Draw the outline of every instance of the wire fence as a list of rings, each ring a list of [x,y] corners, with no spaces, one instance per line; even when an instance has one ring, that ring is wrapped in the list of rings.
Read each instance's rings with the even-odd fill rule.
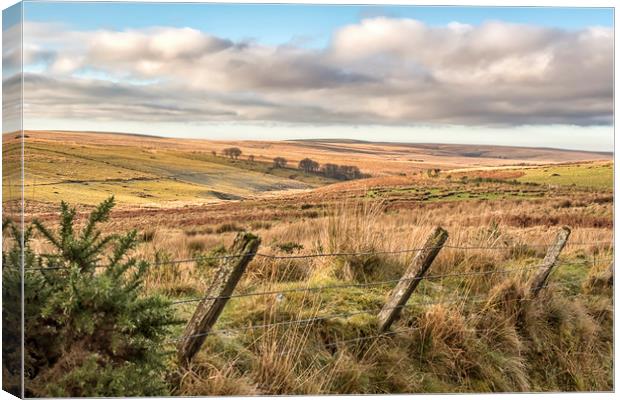
[[[335,313],[326,315],[320,315],[306,318],[278,321],[254,325],[249,325],[237,327],[226,327],[190,335],[177,337],[166,341],[169,343],[175,343],[186,339],[216,334],[222,334],[227,335],[244,332],[284,326],[312,324],[318,322],[340,318],[348,318],[360,315],[375,315],[384,308],[378,307],[350,312]],[[410,308],[455,303],[461,302],[465,304],[487,303],[491,305],[499,303],[512,303],[516,302],[523,303],[530,302],[535,299],[531,298],[493,299],[485,294],[474,296],[467,295],[461,296],[451,296],[450,298],[431,301],[420,301],[395,307],[391,307],[387,309],[400,309],[402,310]],[[337,341],[325,344],[326,347],[347,343],[392,336],[398,333],[420,329],[415,327],[393,330],[392,331],[373,335],[362,336],[350,339]],[[583,293],[576,293],[572,294],[564,294],[564,298],[570,298],[583,297]],[[542,288],[547,288],[552,287],[552,285],[546,285]]]
[[[359,288],[388,285],[387,284],[417,280],[430,280],[451,277],[474,276],[500,274],[507,274],[515,272],[529,271],[540,268],[537,264],[536,266],[498,270],[478,271],[473,271],[457,273],[441,274],[427,275],[419,277],[405,278],[359,283],[353,283],[308,287],[284,289],[258,292],[254,292],[235,294],[228,296],[220,296],[202,297],[173,301],[172,304],[183,304],[208,300],[213,300],[237,298],[268,295],[281,294],[296,292],[310,292],[339,289],[352,288]]]
[[[398,312],[415,307],[434,305],[459,303],[468,307],[478,303],[509,302],[516,301],[525,303],[534,299],[530,297],[507,299],[495,299],[489,293],[477,294],[463,293],[463,286],[455,290],[459,295],[450,294],[446,298],[442,293],[433,292],[428,294],[437,298],[429,301],[409,301],[409,294],[404,302],[393,306],[388,303],[368,308],[332,313],[307,316],[296,319],[276,320],[256,324],[232,325],[211,329],[212,325],[207,325],[205,329],[191,329],[180,336],[167,340],[166,343],[182,343],[214,334],[232,335],[244,332],[294,326],[311,325],[327,320],[346,319],[361,315],[381,316],[379,314],[393,311]],[[392,292],[399,285],[410,285],[417,281],[428,281],[481,276],[519,274],[541,269],[541,264],[537,264],[510,268],[501,268],[430,274],[424,273],[392,279],[378,280],[367,282],[349,282],[314,286],[308,284],[298,287],[273,288],[221,295],[210,295],[174,300],[169,303],[173,306],[181,306],[194,303],[215,302],[225,302],[231,299],[276,295],[278,300],[283,300],[286,294],[299,293],[313,293],[334,290],[377,287],[392,285]],[[208,256],[201,256],[183,259],[169,260],[155,260],[151,265],[159,266],[166,265],[178,266],[188,262],[227,261],[236,259],[257,257],[273,260],[292,260],[331,257],[390,255],[427,252],[431,250],[449,249],[468,251],[473,250],[506,251],[539,248],[552,249],[555,245],[535,243],[531,244],[522,243],[484,246],[461,244],[444,244],[445,240],[438,246],[428,246],[407,249],[378,251],[338,252],[321,252],[306,254],[271,254],[255,251],[236,254],[232,250],[231,254]],[[601,248],[612,250],[613,241],[566,242],[566,237],[554,259],[554,263],[581,266],[589,266],[613,260],[613,254],[601,253]],[[393,336],[417,328],[408,327],[403,329],[398,329],[325,343],[326,348],[352,343]],[[597,246],[599,254],[595,254],[589,259],[582,255],[569,260],[564,260],[557,257],[564,246]],[[27,271],[38,271],[42,272],[72,269],[67,266],[51,266],[53,267],[26,268]],[[109,265],[100,264],[91,267],[98,268],[109,268]],[[549,287],[546,282],[536,290]],[[277,319],[277,311],[268,318]],[[189,328],[192,321],[185,321]],[[298,315],[303,316],[304,311],[300,310]],[[199,306],[192,319],[197,315]]]
[[[236,333],[259,329],[281,326],[291,325],[310,324],[316,322],[339,318],[348,318],[359,315],[368,314],[377,314],[382,308],[376,306],[375,308],[349,312],[337,313],[326,315],[321,315],[307,318],[274,322],[256,325],[251,325],[240,327],[221,328],[216,330],[212,330],[192,335],[183,336],[170,340],[174,342],[193,337],[198,337],[216,333]],[[419,306],[450,303],[470,299],[472,296],[459,296],[459,297],[448,299],[429,302],[421,302],[414,304]],[[387,309],[404,309],[413,306],[413,304],[407,305],[393,307]]]
[[[218,261],[233,259],[248,256],[277,260],[309,259],[314,258],[341,257],[356,256],[389,255],[413,253],[426,249],[438,248],[461,250],[489,250],[493,251],[502,250],[520,250],[524,247],[529,248],[548,248],[550,244],[527,244],[521,243],[516,245],[488,246],[446,245],[439,247],[432,247],[414,248],[398,250],[372,251],[348,252],[324,252],[308,254],[278,255],[258,252],[254,253],[218,255],[212,256],[199,256],[181,259],[165,260],[156,260],[149,262],[153,266],[176,265],[195,262]],[[612,241],[599,241],[595,242],[577,242],[567,243],[567,246],[599,246],[611,248],[615,242]],[[24,268],[27,271],[62,270],[71,268],[64,266],[56,267],[38,267]],[[108,265],[102,264],[96,264],[93,268],[108,268]]]
[[[501,274],[507,274],[535,270],[541,268],[537,265],[532,266],[517,268],[489,270],[485,271],[472,271],[456,273],[426,275],[421,277],[405,278],[377,281],[358,283],[337,284],[331,285],[305,287],[263,291],[261,292],[253,292],[233,294],[229,296],[208,296],[177,300],[170,303],[174,305],[192,303],[207,300],[214,300],[238,298],[271,295],[282,295],[287,293],[302,292],[312,292],[352,288],[364,288],[376,286],[383,286],[389,284],[405,281],[422,280],[434,280],[452,277],[479,276]],[[593,263],[586,261],[580,262],[576,262],[572,261],[570,265],[578,265],[585,266]],[[597,259],[597,262],[609,262],[613,260],[611,257]]]

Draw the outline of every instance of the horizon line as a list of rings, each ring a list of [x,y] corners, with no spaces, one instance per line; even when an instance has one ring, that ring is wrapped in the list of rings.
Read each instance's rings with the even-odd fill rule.
[[[458,142],[411,142],[380,140],[369,140],[342,138],[317,138],[295,139],[213,139],[182,137],[171,137],[145,133],[133,132],[103,131],[81,130],[70,130],[54,129],[50,130],[40,129],[26,129],[18,131],[3,132],[3,135],[31,132],[35,133],[42,132],[99,134],[122,135],[171,140],[184,140],[197,141],[220,142],[308,142],[312,141],[319,142],[345,143],[343,142],[356,143],[385,144],[396,145],[458,145],[488,147],[513,148],[564,151],[569,152],[584,153],[615,156],[614,150],[606,151],[584,150],[558,147],[536,146],[511,145],[489,144]]]

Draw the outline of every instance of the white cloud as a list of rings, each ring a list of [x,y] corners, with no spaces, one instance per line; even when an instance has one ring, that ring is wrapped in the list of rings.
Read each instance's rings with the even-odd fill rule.
[[[152,27],[148,29],[120,31],[70,31],[54,25],[26,23],[24,48],[29,49],[28,62],[48,65],[42,76],[27,75],[25,92],[29,115],[36,117],[74,116],[125,120],[266,121],[294,123],[384,124],[389,125],[432,124],[491,125],[563,124],[596,125],[612,123],[613,29],[599,27],[569,31],[495,21],[476,26],[454,22],[442,27],[429,26],[417,20],[379,17],[366,19],[335,32],[329,46],[322,50],[300,48],[290,45],[279,47],[265,46],[258,43],[237,43],[189,28]],[[109,77],[110,81],[77,78],[86,70]],[[135,81],[157,82],[136,86]]]

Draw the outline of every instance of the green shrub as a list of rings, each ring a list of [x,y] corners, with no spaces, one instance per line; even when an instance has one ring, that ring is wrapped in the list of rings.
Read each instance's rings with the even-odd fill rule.
[[[169,302],[160,296],[145,296],[142,291],[142,280],[150,264],[127,255],[138,244],[138,234],[134,230],[124,235],[103,235],[96,225],[107,220],[115,201],[111,197],[99,205],[90,215],[82,231],[75,231],[76,211],[63,202],[58,232],[53,232],[36,220],[33,226],[54,249],[51,254],[35,255],[30,248],[31,226],[24,232],[25,276],[25,342],[25,388],[27,397],[72,396],[148,396],[169,394],[164,377],[166,357],[162,344],[175,320]],[[19,269],[21,248],[18,229],[8,223],[13,235],[15,244],[3,257],[3,289],[11,299],[19,288],[19,278],[14,275]],[[5,326],[13,317],[2,313]]]
[[[32,231],[30,227],[23,232],[23,239],[27,246],[22,247],[22,232],[10,221],[4,219],[2,227],[4,241],[11,244],[9,250],[2,252],[2,325],[3,389],[16,396],[21,397],[21,377],[22,365],[21,361],[22,325],[21,313],[22,301],[22,281],[20,267],[22,256],[22,249],[25,268],[35,268],[39,265],[38,261],[28,245]],[[45,297],[49,295],[49,290],[43,286],[41,276],[26,274],[24,282],[24,296],[23,301],[25,315],[32,315],[33,309],[33,304],[37,303],[39,297]],[[30,331],[33,325],[31,319],[26,319],[24,323],[26,332]],[[29,358],[24,360],[29,366]]]

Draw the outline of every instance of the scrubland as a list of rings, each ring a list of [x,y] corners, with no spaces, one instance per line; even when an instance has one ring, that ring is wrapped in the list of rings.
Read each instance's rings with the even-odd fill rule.
[[[421,203],[416,209],[390,208],[390,201],[374,198],[349,198],[330,201],[324,206],[295,205],[301,211],[316,210],[302,219],[294,212],[277,220],[246,219],[230,215],[226,221],[210,225],[188,224],[184,218],[148,223],[149,217],[134,215],[133,219],[109,222],[112,231],[137,223],[144,240],[134,256],[156,262],[145,278],[145,292],[162,294],[175,300],[199,299],[207,290],[217,264],[208,258],[222,253],[238,230],[250,230],[262,238],[261,253],[277,255],[385,252],[419,248],[434,225],[442,225],[451,235],[428,274],[439,277],[423,281],[407,305],[393,335],[377,336],[377,315],[395,281],[401,276],[415,253],[325,257],[277,260],[255,257],[235,293],[267,292],[272,294],[231,299],[206,343],[189,368],[180,368],[171,358],[171,393],[189,395],[244,394],[373,393],[612,390],[612,309],[609,270],[612,255],[611,198],[587,192],[582,199],[478,200]],[[528,283],[561,223],[570,223],[573,233],[548,286],[536,301],[528,301]],[[176,305],[179,318],[190,319],[196,302]],[[291,289],[339,286],[353,283],[371,285],[305,292]],[[343,316],[297,325],[286,322],[339,314]],[[197,259],[182,264],[166,264],[179,259]],[[260,328],[263,324],[282,323],[286,324]],[[172,336],[182,336],[181,325]]]
[[[152,262],[144,280],[144,293],[163,295],[174,302],[176,317],[189,320],[199,299],[208,288],[219,265],[215,257],[224,254],[238,232],[249,231],[261,237],[260,254],[300,258],[255,257],[235,290],[235,294],[268,293],[231,298],[199,353],[188,367],[179,365],[174,356],[175,339],[183,334],[183,325],[174,326],[170,339],[166,383],[172,395],[206,395],[501,392],[560,391],[613,391],[613,312],[610,262],[613,257],[613,214],[612,165],[608,160],[523,168],[443,170],[432,178],[423,167],[401,174],[383,173],[369,179],[338,183],[307,177],[304,190],[242,195],[243,200],[173,203],[165,207],[121,202],[104,226],[106,234],[137,228],[141,242],[131,256]],[[411,262],[416,251],[397,252],[419,248],[435,225],[446,228],[450,237],[388,335],[379,335],[377,316],[391,289]],[[567,224],[573,231],[547,286],[536,299],[531,298],[529,283],[559,228]],[[25,203],[30,216],[53,226],[58,218],[51,200],[36,197]],[[32,249],[39,254],[50,250],[49,245],[35,235]],[[80,204],[75,191],[79,220],[92,208],[90,200]],[[211,164],[200,165],[210,172]]]

